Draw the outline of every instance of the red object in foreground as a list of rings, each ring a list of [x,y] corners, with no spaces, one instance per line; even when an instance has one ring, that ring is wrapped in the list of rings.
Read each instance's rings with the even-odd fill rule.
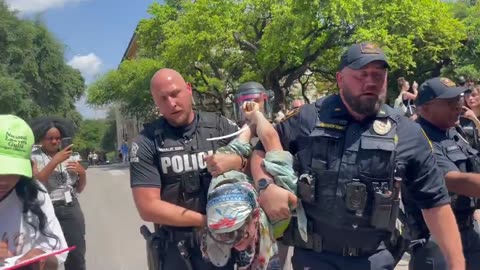
[[[2,270],[12,270],[20,268],[40,261],[48,257],[56,255],[73,250],[77,247],[75,246],[73,246],[68,248],[52,252],[43,254],[35,257],[16,264],[12,266],[8,267],[2,268]]]

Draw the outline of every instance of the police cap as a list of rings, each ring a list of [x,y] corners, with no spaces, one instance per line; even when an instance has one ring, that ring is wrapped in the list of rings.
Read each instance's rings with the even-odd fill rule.
[[[352,45],[345,51],[341,57],[339,68],[341,70],[346,67],[356,70],[360,69],[366,65],[374,61],[382,61],[386,68],[390,68],[385,54],[381,48],[377,45],[373,43],[369,42],[363,42],[361,43]]]
[[[467,90],[467,87],[458,86],[451,80],[447,78],[440,77],[436,77],[426,81],[420,85],[419,92],[416,101],[416,105],[419,106],[424,104],[432,100],[437,99],[448,99],[453,98],[459,96]]]

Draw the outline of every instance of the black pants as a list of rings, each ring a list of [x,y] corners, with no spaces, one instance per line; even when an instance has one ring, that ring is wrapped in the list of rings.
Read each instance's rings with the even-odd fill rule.
[[[171,270],[169,269],[178,270],[189,270],[185,261],[181,256],[177,247],[174,243],[169,243],[167,248],[166,253],[163,257],[163,270]],[[190,260],[193,270],[233,270],[234,267],[233,263],[229,263],[225,266],[220,268],[214,266],[210,263],[205,261],[202,257],[202,255],[199,247],[195,248],[190,248],[189,252],[191,256]]]
[[[421,244],[413,247],[411,253],[411,257],[409,265],[409,270],[448,270],[448,265],[439,247],[434,239],[430,239]],[[472,228],[461,231],[462,244],[467,267],[465,268],[468,270],[476,270],[480,269],[480,233],[473,228]]]
[[[85,223],[84,216],[79,203],[77,199],[74,199],[69,205],[64,205],[54,204],[55,213],[60,223],[68,246],[76,246],[75,250],[69,252],[65,265],[65,270],[85,270],[86,266],[85,255],[86,251],[85,232]]]
[[[326,252],[319,253],[314,251],[299,248],[295,248],[293,257],[292,258],[292,265],[294,270],[314,269],[329,270],[390,270],[394,270],[394,258],[388,250],[384,249],[380,250],[376,253],[370,256],[347,257]]]

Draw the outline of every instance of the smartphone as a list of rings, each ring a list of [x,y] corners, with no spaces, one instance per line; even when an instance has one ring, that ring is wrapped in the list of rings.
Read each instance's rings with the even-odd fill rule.
[[[64,149],[73,143],[73,139],[70,137],[64,137],[63,139],[62,137],[61,144],[61,149]]]

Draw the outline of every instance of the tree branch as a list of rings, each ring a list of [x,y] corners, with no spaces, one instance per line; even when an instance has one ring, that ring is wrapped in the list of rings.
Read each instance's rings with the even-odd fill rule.
[[[204,73],[202,69],[200,68],[195,64],[194,63],[194,68],[198,71],[199,71],[201,77],[204,83],[208,86],[209,86],[209,84],[207,78],[206,78]]]
[[[253,26],[256,36],[256,42],[255,42],[257,45],[262,38],[264,33],[264,30],[268,23],[268,21],[271,17],[271,14],[268,15],[268,16],[258,20],[257,20]],[[258,24],[261,19],[261,25],[259,29],[258,27]]]
[[[259,49],[257,46],[245,40],[241,39],[240,34],[236,32],[234,34],[233,33],[235,41],[240,45],[240,47],[254,53],[256,53]]]
[[[314,73],[318,74],[325,78],[326,80],[331,81],[335,80],[335,72],[333,72],[326,70],[322,68],[320,68],[310,67],[309,70]]]
[[[313,77],[313,72],[312,74],[303,76],[299,79],[299,82],[301,86],[301,92],[302,96],[307,103],[310,103],[310,100],[307,95],[306,92],[308,90],[308,86],[310,83],[310,78]],[[305,77],[307,78],[303,83],[301,79],[303,77]]]

